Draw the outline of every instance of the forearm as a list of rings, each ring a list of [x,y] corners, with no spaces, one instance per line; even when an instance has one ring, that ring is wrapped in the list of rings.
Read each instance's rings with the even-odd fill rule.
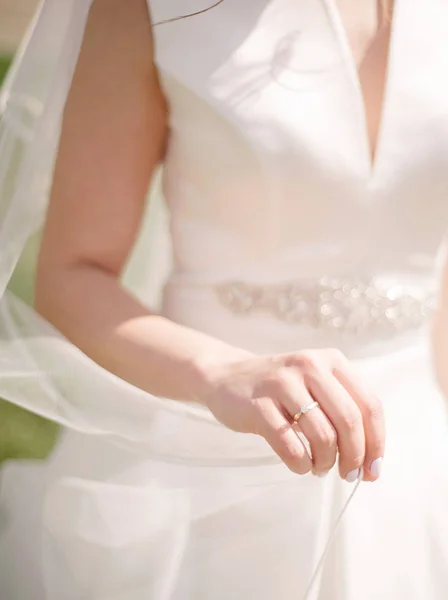
[[[220,362],[235,360],[247,354],[199,332],[180,326],[158,315],[151,313],[121,287],[115,276],[93,266],[78,266],[70,269],[62,269],[46,277],[41,275],[38,280],[36,299],[36,309],[71,341],[96,362],[104,368],[136,386],[155,395],[175,399],[191,401],[202,401],[207,382],[207,367]]]

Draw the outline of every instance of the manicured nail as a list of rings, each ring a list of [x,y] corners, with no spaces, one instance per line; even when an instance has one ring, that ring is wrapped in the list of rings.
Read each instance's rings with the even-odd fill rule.
[[[360,471],[359,469],[355,469],[347,474],[345,478],[346,481],[350,483],[354,483],[358,479],[360,475]]]
[[[313,476],[320,478],[323,478],[327,476],[328,472],[323,472],[319,473],[314,471],[312,471]]]
[[[375,477],[379,477],[381,473],[383,458],[378,458],[372,462],[369,469],[371,474]]]

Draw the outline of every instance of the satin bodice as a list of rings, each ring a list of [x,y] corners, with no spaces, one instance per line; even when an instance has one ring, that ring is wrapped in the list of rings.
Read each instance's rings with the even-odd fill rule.
[[[376,278],[429,281],[433,276],[435,259],[448,223],[448,3],[443,0],[396,0],[386,86],[375,159],[371,159],[362,92],[345,32],[334,0],[286,1],[282,0],[228,0],[202,15],[166,24],[160,21],[206,8],[206,0],[151,0],[157,62],[170,108],[171,135],[164,171],[164,193],[169,207],[174,259],[174,268],[167,294],[167,312],[177,313],[175,286],[208,285],[228,279],[268,283],[324,276]]]

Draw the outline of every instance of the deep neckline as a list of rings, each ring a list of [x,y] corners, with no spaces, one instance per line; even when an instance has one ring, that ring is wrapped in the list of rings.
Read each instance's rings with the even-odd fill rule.
[[[323,0],[336,37],[341,54],[348,73],[355,99],[356,111],[357,129],[367,177],[371,184],[383,159],[385,141],[389,127],[389,117],[391,98],[393,94],[396,64],[396,53],[397,23],[399,7],[399,0],[395,0],[394,4],[393,13],[391,17],[387,56],[385,68],[383,91],[376,138],[373,151],[368,126],[368,112],[359,70],[350,42],[346,26],[336,0]]]

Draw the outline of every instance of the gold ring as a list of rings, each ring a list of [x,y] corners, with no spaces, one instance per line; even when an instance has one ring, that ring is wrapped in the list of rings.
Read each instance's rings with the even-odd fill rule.
[[[317,407],[319,407],[319,402],[315,401],[313,402],[307,406],[300,409],[293,417],[293,421],[294,423],[298,423],[299,419],[304,415],[311,411],[313,409]]]

